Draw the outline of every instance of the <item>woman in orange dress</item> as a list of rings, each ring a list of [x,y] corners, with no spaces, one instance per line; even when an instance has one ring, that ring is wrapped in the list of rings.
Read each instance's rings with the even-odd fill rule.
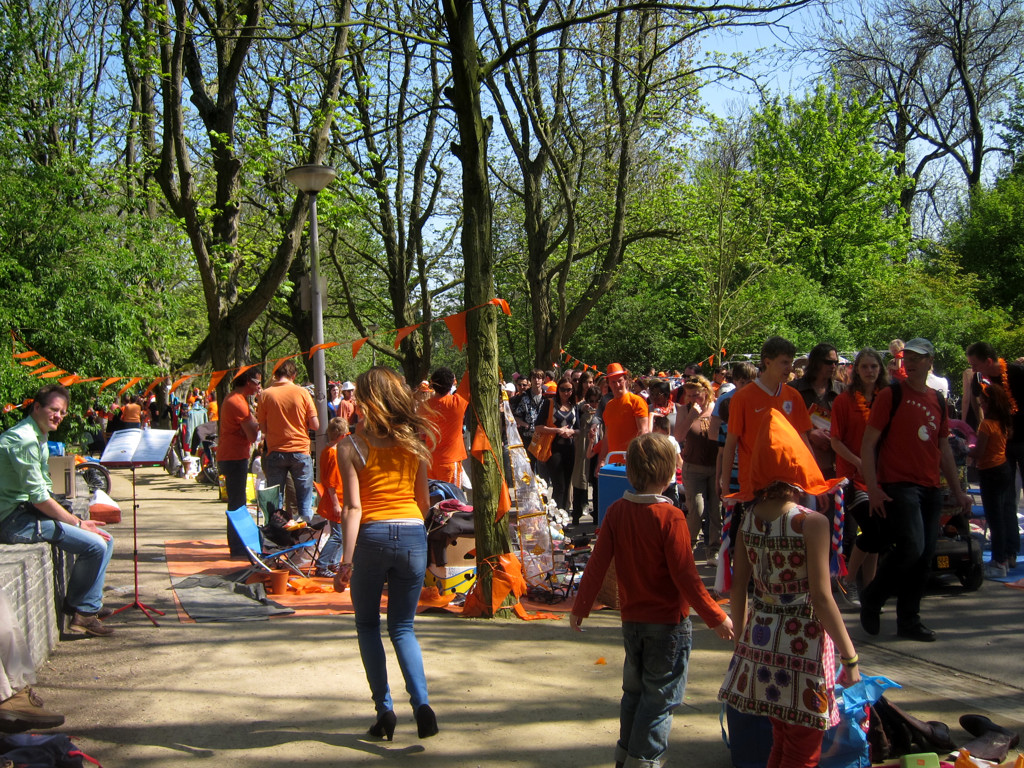
[[[427,564],[427,539],[423,516],[429,506],[427,472],[431,453],[421,436],[435,436],[428,421],[416,411],[413,393],[393,370],[376,366],[357,377],[356,396],[360,417],[354,434],[338,443],[337,456],[343,483],[343,557],[334,580],[334,589],[341,592],[350,584],[360,653],[378,718],[367,734],[391,741],[397,720],[388,681],[385,652],[380,632],[380,603],[385,582],[388,586],[387,627],[401,668],[421,739],[438,733],[437,719],[429,703],[422,655],[413,624]]]

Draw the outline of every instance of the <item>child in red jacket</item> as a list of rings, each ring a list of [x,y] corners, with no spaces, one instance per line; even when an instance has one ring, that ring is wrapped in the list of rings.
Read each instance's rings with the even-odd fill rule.
[[[685,515],[660,494],[675,477],[676,450],[665,435],[649,433],[633,439],[627,450],[626,473],[629,481],[640,493],[627,492],[623,498],[609,507],[580,585],[570,621],[571,630],[577,631],[588,614],[613,556],[620,590],[620,609],[625,650],[619,736],[615,751],[616,766],[660,766],[667,748],[673,710],[681,703],[685,689],[688,659],[692,643],[692,626],[688,617],[690,605],[721,639],[733,640],[732,622],[707,592],[696,570]]]

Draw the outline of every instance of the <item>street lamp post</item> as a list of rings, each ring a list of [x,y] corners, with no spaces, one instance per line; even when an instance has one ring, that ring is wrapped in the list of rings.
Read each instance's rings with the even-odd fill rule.
[[[320,164],[309,164],[290,168],[286,173],[286,180],[310,196],[310,269],[311,287],[310,291],[314,347],[323,344],[323,312],[320,280],[317,205],[318,193],[328,186],[337,176],[335,169]],[[315,452],[313,457],[319,475],[319,458],[326,445],[327,413],[325,355],[323,349],[318,349],[313,356],[314,398],[319,424],[315,437]]]

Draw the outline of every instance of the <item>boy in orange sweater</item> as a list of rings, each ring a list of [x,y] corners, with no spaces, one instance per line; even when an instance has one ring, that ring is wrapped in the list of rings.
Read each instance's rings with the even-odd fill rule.
[[[660,494],[675,477],[676,451],[666,436],[648,433],[634,438],[627,449],[626,476],[638,493],[629,492],[609,508],[581,582],[569,625],[573,631],[580,631],[583,619],[587,617],[613,556],[620,589],[620,608],[625,655],[620,713],[620,732],[615,751],[616,767],[651,768],[660,766],[667,748],[673,710],[681,703],[685,689],[688,659],[692,643],[692,626],[688,617],[690,606],[724,640],[733,640],[732,621],[708,594],[696,570],[685,515]]]

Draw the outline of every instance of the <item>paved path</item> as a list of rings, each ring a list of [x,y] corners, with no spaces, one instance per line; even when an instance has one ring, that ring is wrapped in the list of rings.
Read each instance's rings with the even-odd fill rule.
[[[159,629],[134,610],[112,619],[118,631],[114,638],[63,641],[40,674],[39,688],[47,702],[67,715],[66,732],[106,766],[170,767],[201,760],[218,768],[364,765],[460,768],[519,766],[530,768],[589,768],[611,765],[617,722],[621,653],[617,614],[604,612],[587,621],[584,635],[572,637],[565,622],[471,621],[444,615],[426,615],[417,620],[434,705],[442,731],[434,740],[417,741],[400,681],[397,688],[399,723],[394,743],[378,743],[363,738],[373,714],[356,648],[352,616],[290,618],[258,623],[182,625],[175,619],[161,544],[168,539],[224,538],[223,507],[212,488],[171,478],[158,469],[138,472],[141,600],[169,612]],[[965,593],[948,586],[924,600],[924,621],[941,633],[938,643],[919,644],[892,638],[891,613],[883,617],[883,635],[869,639],[850,621],[865,672],[888,675],[904,685],[892,698],[916,716],[949,722],[955,738],[964,739],[956,718],[967,711],[985,712],[1024,731],[1024,593],[987,582],[979,592]],[[715,695],[729,659],[729,649],[706,628],[696,631],[686,699],[675,720],[668,764],[700,768],[729,768],[729,758],[720,738]],[[108,605],[131,600],[130,472],[116,472],[114,496],[125,505],[125,522],[112,528],[118,547],[108,580]]]

